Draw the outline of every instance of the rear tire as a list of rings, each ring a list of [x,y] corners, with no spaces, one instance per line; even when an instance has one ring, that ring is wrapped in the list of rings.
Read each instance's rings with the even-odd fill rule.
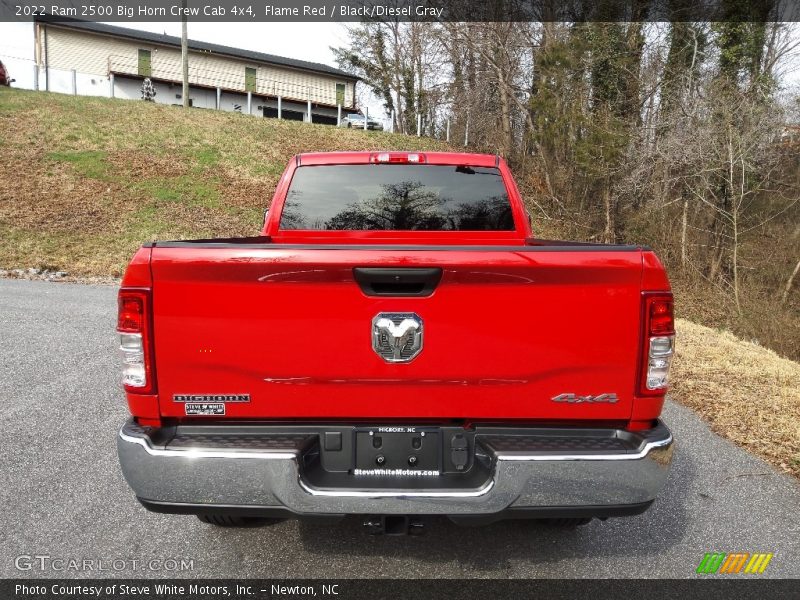
[[[200,521],[213,525],[221,527],[254,527],[272,525],[284,521],[284,519],[276,518],[246,517],[218,514],[201,514],[197,516]]]
[[[593,519],[592,517],[586,517],[582,518],[559,518],[543,519],[542,522],[550,526],[565,529],[576,528],[590,523]]]

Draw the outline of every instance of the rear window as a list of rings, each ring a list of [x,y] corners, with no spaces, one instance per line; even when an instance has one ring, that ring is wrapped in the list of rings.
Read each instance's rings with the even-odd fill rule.
[[[281,217],[280,228],[284,230],[404,230],[427,231],[509,231],[514,229],[510,203],[499,170],[495,168],[429,165],[383,164],[379,165],[343,165],[298,167],[293,177]]]

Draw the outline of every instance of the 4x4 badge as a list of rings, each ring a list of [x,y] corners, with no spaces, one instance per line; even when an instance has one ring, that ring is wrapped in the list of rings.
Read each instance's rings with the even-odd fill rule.
[[[565,393],[552,397],[551,400],[555,402],[572,403],[616,403],[618,400],[616,393],[605,393],[597,395],[577,395],[573,393]]]

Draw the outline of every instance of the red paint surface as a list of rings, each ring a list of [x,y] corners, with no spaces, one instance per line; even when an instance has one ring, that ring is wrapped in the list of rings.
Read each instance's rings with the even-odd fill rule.
[[[157,374],[159,416],[185,419],[183,403],[172,402],[173,394],[251,394],[250,403],[227,403],[227,419],[430,419],[572,421],[634,421],[635,428],[659,415],[664,394],[636,397],[642,357],[643,291],[669,291],[665,271],[652,252],[633,249],[624,252],[603,250],[518,251],[510,249],[471,251],[448,246],[525,246],[532,235],[524,208],[505,161],[498,164],[509,191],[516,227],[514,232],[405,232],[279,231],[278,224],[287,188],[298,162],[293,159],[282,176],[262,231],[272,241],[253,247],[157,247],[138,251],[122,285],[152,288],[154,370]],[[353,267],[441,267],[442,280],[429,298],[371,297],[364,294],[352,276]],[[371,320],[378,312],[416,312],[425,327],[423,351],[409,364],[388,364],[371,348]],[[495,166],[496,156],[426,153],[426,163]],[[372,152],[301,155],[301,164],[369,163]],[[617,403],[555,403],[550,398],[565,393],[580,395],[617,394]],[[153,395],[134,400],[128,393],[132,414],[153,419]],[[427,245],[426,249],[359,248],[364,244]],[[342,244],[339,249],[289,248],[288,244]]]

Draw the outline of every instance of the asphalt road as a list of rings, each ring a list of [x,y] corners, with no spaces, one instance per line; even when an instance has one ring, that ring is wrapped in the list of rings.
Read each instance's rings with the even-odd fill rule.
[[[800,484],[712,433],[690,410],[670,403],[665,416],[678,444],[670,482],[655,505],[642,516],[593,523],[573,531],[563,531],[528,522],[504,522],[481,528],[460,528],[443,519],[430,520],[425,537],[372,537],[365,534],[357,517],[326,525],[290,521],[267,528],[219,529],[190,517],[147,513],[135,500],[122,477],[116,460],[115,435],[127,412],[118,384],[119,370],[115,334],[116,288],[108,287],[0,279],[0,442],[2,446],[2,520],[0,528],[0,577],[122,576],[153,577],[174,572],[148,570],[140,561],[193,558],[193,570],[178,574],[183,577],[626,577],[697,577],[694,572],[705,551],[771,552],[775,555],[763,577],[800,577]],[[53,559],[102,560],[107,571],[73,571],[69,563],[47,563],[42,572],[37,561],[14,561],[24,555],[46,555]],[[127,560],[123,570],[114,572],[113,559]],[[14,564],[34,567],[20,572]]]

